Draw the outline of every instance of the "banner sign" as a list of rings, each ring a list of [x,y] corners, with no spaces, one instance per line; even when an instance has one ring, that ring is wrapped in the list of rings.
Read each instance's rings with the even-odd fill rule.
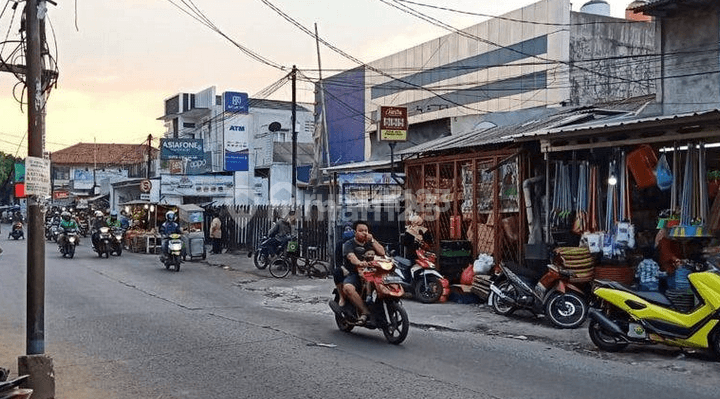
[[[205,156],[204,159],[198,160],[188,160],[186,167],[186,174],[191,175],[195,175],[207,173],[212,172],[212,152],[205,152]]]
[[[224,143],[225,161],[225,171],[249,171],[249,153],[248,138],[250,127],[251,117],[248,115],[238,115],[227,119],[225,122]]]
[[[73,177],[72,187],[76,190],[91,190],[95,185],[100,186],[106,181],[113,183],[128,177],[128,171],[115,169],[98,170],[94,171],[90,169],[86,170],[83,168],[78,168],[73,170],[72,178]]]
[[[187,159],[198,160],[204,158],[203,143],[203,139],[161,139],[161,149],[160,156],[161,160],[180,159],[189,158]]]
[[[168,195],[181,196],[205,196],[212,197],[233,196],[234,177],[222,175],[197,175],[193,176],[179,175],[161,175],[160,184],[160,191],[162,196]]]
[[[15,163],[14,167],[15,173],[15,182],[24,182],[25,178],[25,165],[21,163]]]
[[[407,141],[408,120],[406,107],[399,107],[381,106],[379,113],[380,117],[378,123],[378,137],[380,141]]]
[[[240,113],[248,113],[249,103],[248,93],[236,92],[224,92],[223,94],[224,102],[223,100],[225,112]]]

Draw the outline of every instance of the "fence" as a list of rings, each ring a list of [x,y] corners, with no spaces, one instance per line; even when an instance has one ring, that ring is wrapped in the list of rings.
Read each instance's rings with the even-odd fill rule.
[[[255,205],[239,205],[235,206],[226,205],[219,207],[207,208],[204,220],[204,232],[209,240],[209,228],[213,215],[218,215],[222,223],[223,246],[230,250],[251,250],[255,248],[259,241],[268,231],[276,220],[289,212],[290,208],[286,206]],[[318,257],[323,260],[328,260],[333,251],[328,251],[328,224],[329,216],[327,212],[319,213],[316,208],[311,210],[301,206],[297,210],[297,234],[302,256],[306,254],[307,247],[318,247]]]

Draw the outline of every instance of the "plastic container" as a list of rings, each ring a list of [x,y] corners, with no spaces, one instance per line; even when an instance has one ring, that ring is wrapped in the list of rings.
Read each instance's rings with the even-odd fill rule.
[[[653,149],[648,145],[642,145],[627,155],[627,165],[636,183],[639,188],[648,188],[656,185],[655,169],[657,165],[658,161],[657,157]]]

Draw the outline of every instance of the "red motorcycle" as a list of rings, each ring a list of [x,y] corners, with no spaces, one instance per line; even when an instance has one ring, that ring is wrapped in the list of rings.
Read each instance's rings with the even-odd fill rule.
[[[353,304],[347,301],[345,306],[339,306],[339,294],[336,288],[333,292],[334,298],[328,302],[335,315],[336,324],[341,331],[350,332],[355,326],[361,326],[370,329],[381,329],[387,341],[392,344],[399,344],[406,339],[409,329],[409,321],[407,313],[400,300],[404,294],[404,290],[400,284],[402,279],[393,273],[395,266],[392,260],[388,258],[382,257],[370,262],[368,267],[359,270],[363,286],[359,293],[370,311],[370,315],[364,324],[358,322],[359,312]]]

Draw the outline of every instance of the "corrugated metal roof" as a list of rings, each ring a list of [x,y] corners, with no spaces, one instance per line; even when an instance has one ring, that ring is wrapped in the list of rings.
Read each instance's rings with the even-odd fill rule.
[[[82,143],[82,142],[52,153],[50,157],[53,164],[82,165],[86,165],[95,163],[105,165],[123,165],[136,164],[145,162],[145,155],[147,151],[147,146],[142,144],[119,144],[97,143]],[[157,155],[158,150],[153,147],[153,158]]]
[[[248,101],[249,108],[276,109],[274,110],[292,111],[292,102],[284,101],[250,98]],[[302,103],[296,103],[296,110],[299,111],[312,112],[312,104]]]
[[[629,114],[620,117],[601,120],[583,124],[574,125],[559,127],[551,127],[514,135],[513,138],[520,141],[528,141],[523,139],[533,138],[534,139],[564,133],[577,133],[585,131],[590,131],[598,129],[604,129],[638,125],[653,122],[676,121],[682,119],[709,116],[720,117],[720,109],[711,110],[672,115],[665,115],[639,118]]]
[[[391,160],[381,160],[379,161],[369,161],[355,162],[338,165],[335,166],[322,168],[325,172],[346,172],[353,171],[374,170],[380,168],[385,168],[391,165]]]
[[[292,163],[292,142],[273,142],[273,162],[288,163]],[[308,165],[313,163],[314,155],[314,147],[313,143],[297,143],[297,165]]]

